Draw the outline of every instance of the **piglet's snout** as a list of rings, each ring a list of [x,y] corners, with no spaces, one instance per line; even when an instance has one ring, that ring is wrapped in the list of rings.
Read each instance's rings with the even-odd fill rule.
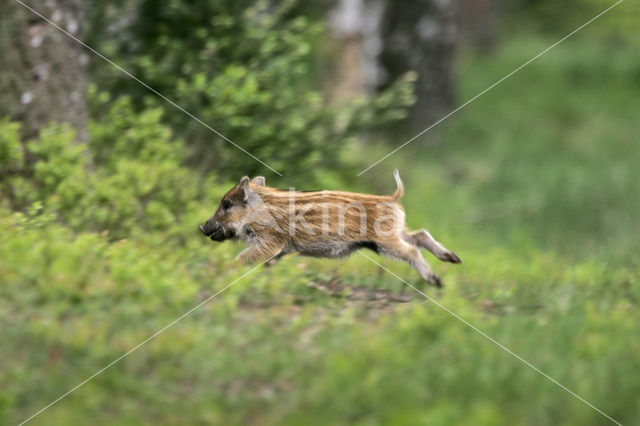
[[[220,230],[221,226],[218,224],[213,224],[209,222],[204,223],[206,224],[200,226],[199,228],[203,235],[209,237],[215,233]]]

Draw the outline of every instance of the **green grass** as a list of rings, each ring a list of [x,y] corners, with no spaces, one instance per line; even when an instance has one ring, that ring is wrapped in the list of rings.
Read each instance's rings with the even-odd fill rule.
[[[461,266],[445,264],[426,254],[447,285],[443,292],[424,286],[427,294],[623,424],[633,424],[640,415],[640,336],[638,244],[640,188],[637,136],[640,126],[635,114],[640,87],[640,60],[633,48],[612,47],[588,40],[574,40],[559,46],[443,124],[436,136],[427,135],[381,165],[369,179],[378,192],[393,190],[390,169],[400,167],[406,187],[405,205],[411,227],[426,227],[464,260]],[[431,302],[405,288],[406,302],[396,303],[404,284],[360,255],[341,261],[315,260],[291,256],[274,267],[258,269],[34,419],[33,424],[359,424],[608,425],[607,419]],[[161,234],[116,241],[95,233],[73,233],[61,225],[23,226],[5,211],[0,216],[3,241],[0,245],[0,424],[17,424],[206,298],[250,270],[232,261],[241,245],[216,244],[184,230],[184,244],[161,244]],[[460,99],[469,98],[551,43],[533,37],[510,41],[488,57],[467,56],[462,65]],[[407,266],[384,258],[381,263],[414,284],[418,275]],[[346,286],[340,295],[317,289],[333,281]],[[375,301],[366,300],[366,294],[381,296]]]

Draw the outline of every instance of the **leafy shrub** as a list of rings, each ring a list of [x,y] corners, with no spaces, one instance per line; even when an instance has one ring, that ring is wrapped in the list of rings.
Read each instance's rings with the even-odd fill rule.
[[[222,193],[223,188],[214,182],[213,178],[203,178],[183,165],[185,150],[181,142],[173,139],[171,130],[162,124],[163,110],[154,107],[136,114],[129,98],[122,97],[109,104],[105,118],[91,122],[91,140],[88,151],[81,145],[74,143],[74,131],[63,125],[53,125],[42,130],[38,138],[27,142],[26,147],[33,157],[30,162],[23,162],[18,134],[19,125],[4,121],[0,124],[2,161],[2,166],[15,170],[2,181],[8,195],[4,201],[19,209],[30,209],[32,217],[40,214],[52,214],[76,230],[108,231],[112,238],[130,237],[152,231],[161,232],[164,238],[180,235],[190,229],[195,229],[197,222],[184,222],[187,215],[192,221],[195,210],[202,220],[206,217],[204,193],[214,200]]]
[[[387,123],[404,117],[406,108],[413,103],[412,84],[415,76],[408,74],[383,93],[370,99],[362,97],[342,105],[329,105],[319,90],[314,88],[314,67],[323,34],[321,24],[290,12],[295,2],[284,1],[272,6],[261,0],[249,6],[234,0],[194,2],[172,1],[160,8],[155,1],[142,1],[130,26],[118,37],[96,37],[95,43],[136,76],[280,172],[295,176],[305,175],[310,185],[322,179],[320,175],[347,169],[354,160],[343,152],[355,139]],[[150,95],[148,90],[126,76],[104,74],[98,83],[101,87],[132,95],[139,109],[153,105],[166,111],[165,119],[178,134],[182,135],[191,151],[190,160],[201,170],[214,170],[221,176],[235,180],[240,175],[270,174],[271,171],[162,99]],[[97,5],[94,21],[104,19],[101,6]]]

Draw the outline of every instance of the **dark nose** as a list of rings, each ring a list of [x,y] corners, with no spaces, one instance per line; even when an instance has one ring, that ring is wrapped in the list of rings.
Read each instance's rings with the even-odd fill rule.
[[[221,227],[219,223],[207,221],[202,225],[199,228],[203,235],[209,237],[220,230]]]

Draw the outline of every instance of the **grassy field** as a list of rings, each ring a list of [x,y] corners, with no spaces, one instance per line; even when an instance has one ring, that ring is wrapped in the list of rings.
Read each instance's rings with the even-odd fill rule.
[[[271,268],[238,267],[233,258],[243,247],[229,243],[214,244],[198,235],[195,227],[210,214],[221,192],[211,193],[211,204],[191,209],[180,229],[182,243],[164,242],[161,234],[114,241],[103,233],[74,233],[63,225],[18,217],[3,210],[0,217],[3,241],[0,245],[0,424],[13,424],[22,421],[211,295],[238,279],[231,287],[33,419],[31,424],[351,424],[598,425],[614,423],[358,253],[340,262],[290,256]],[[409,266],[375,257],[386,267],[619,422],[633,425],[640,416],[640,265],[637,261],[640,195],[637,103],[640,93],[640,59],[636,50],[585,39],[568,41],[476,101],[438,128],[363,176],[359,189],[381,192],[393,191],[392,168],[399,168],[406,183],[405,206],[410,227],[426,227],[464,260],[462,266],[444,264],[426,255],[447,286],[442,291],[423,286]],[[510,41],[488,56],[465,55],[461,68],[460,100],[468,99],[554,41],[524,37]],[[371,161],[402,140],[371,148]],[[293,186],[304,187],[304,180],[291,177]]]

